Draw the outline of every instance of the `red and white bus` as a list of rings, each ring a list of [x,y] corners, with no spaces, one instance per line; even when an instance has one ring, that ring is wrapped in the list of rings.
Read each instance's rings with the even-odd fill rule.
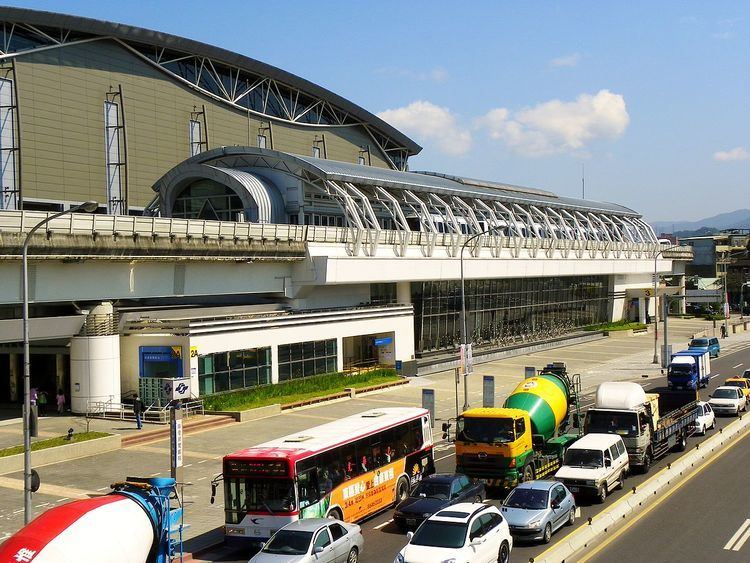
[[[332,517],[352,522],[360,520],[390,506],[396,501],[406,497],[412,485],[434,471],[432,427],[428,410],[420,408],[385,408],[367,411],[227,455],[223,460],[226,537],[265,540],[284,525],[299,518],[318,517]]]

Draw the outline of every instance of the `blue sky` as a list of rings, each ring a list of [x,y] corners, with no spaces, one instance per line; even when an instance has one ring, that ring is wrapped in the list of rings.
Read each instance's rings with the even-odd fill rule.
[[[207,2],[166,0],[149,4],[82,0],[8,2],[12,4],[115,21],[155,29],[217,45],[283,68],[326,87],[390,121],[425,147],[410,167],[543,188],[571,197],[581,196],[581,166],[585,166],[586,198],[617,202],[636,209],[652,220],[691,220],[750,206],[750,80],[748,70],[750,2],[507,2],[379,1],[277,2],[235,1]]]

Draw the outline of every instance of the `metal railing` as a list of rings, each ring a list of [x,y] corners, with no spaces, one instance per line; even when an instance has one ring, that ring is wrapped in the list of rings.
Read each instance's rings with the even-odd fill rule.
[[[471,235],[451,233],[432,233],[421,231],[399,231],[320,226],[237,222],[155,217],[106,215],[74,213],[49,221],[46,231],[48,238],[54,234],[123,237],[142,237],[206,241],[239,240],[264,244],[286,242],[344,244],[355,253],[368,248],[373,255],[378,247],[390,247],[401,256],[407,247],[416,246],[432,250],[436,247],[446,249],[449,255],[455,257],[459,248]],[[585,255],[620,258],[649,257],[661,247],[657,242],[641,242],[501,236],[488,234],[477,238],[472,248],[506,249],[516,258],[523,251],[535,258],[540,251],[548,256],[556,251],[567,257],[581,258]],[[49,212],[5,210],[0,212],[0,232],[27,233],[36,224],[54,214]],[[692,257],[692,248],[676,250],[675,258]]]
[[[86,418],[98,418],[102,419],[135,421],[135,417],[132,404],[117,402],[111,400],[106,401],[87,401]],[[165,424],[169,423],[170,417],[170,405],[159,406],[155,404],[147,406],[142,416],[142,421],[147,422],[161,424]],[[194,398],[189,401],[183,401],[181,407],[183,411],[183,417],[188,418],[192,416],[201,415],[205,414],[203,400]]]

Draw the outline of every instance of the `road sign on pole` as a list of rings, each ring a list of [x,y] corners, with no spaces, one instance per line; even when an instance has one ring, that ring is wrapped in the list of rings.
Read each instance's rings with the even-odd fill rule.
[[[434,428],[435,420],[435,393],[434,389],[422,389],[422,408],[423,408],[429,411],[432,425]]]
[[[170,453],[171,477],[175,479],[178,483],[182,481],[183,451],[183,412],[179,403],[177,403],[170,408]]]

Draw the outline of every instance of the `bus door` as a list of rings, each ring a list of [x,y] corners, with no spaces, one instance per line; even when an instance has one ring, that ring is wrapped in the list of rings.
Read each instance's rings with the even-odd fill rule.
[[[423,416],[422,419],[423,443],[425,447],[433,445],[432,438],[432,429],[431,420],[429,416]]]
[[[329,500],[329,496],[322,492],[319,482],[317,467],[312,467],[298,474],[297,480],[297,484],[300,514],[300,518],[308,518],[325,517],[328,508]]]

